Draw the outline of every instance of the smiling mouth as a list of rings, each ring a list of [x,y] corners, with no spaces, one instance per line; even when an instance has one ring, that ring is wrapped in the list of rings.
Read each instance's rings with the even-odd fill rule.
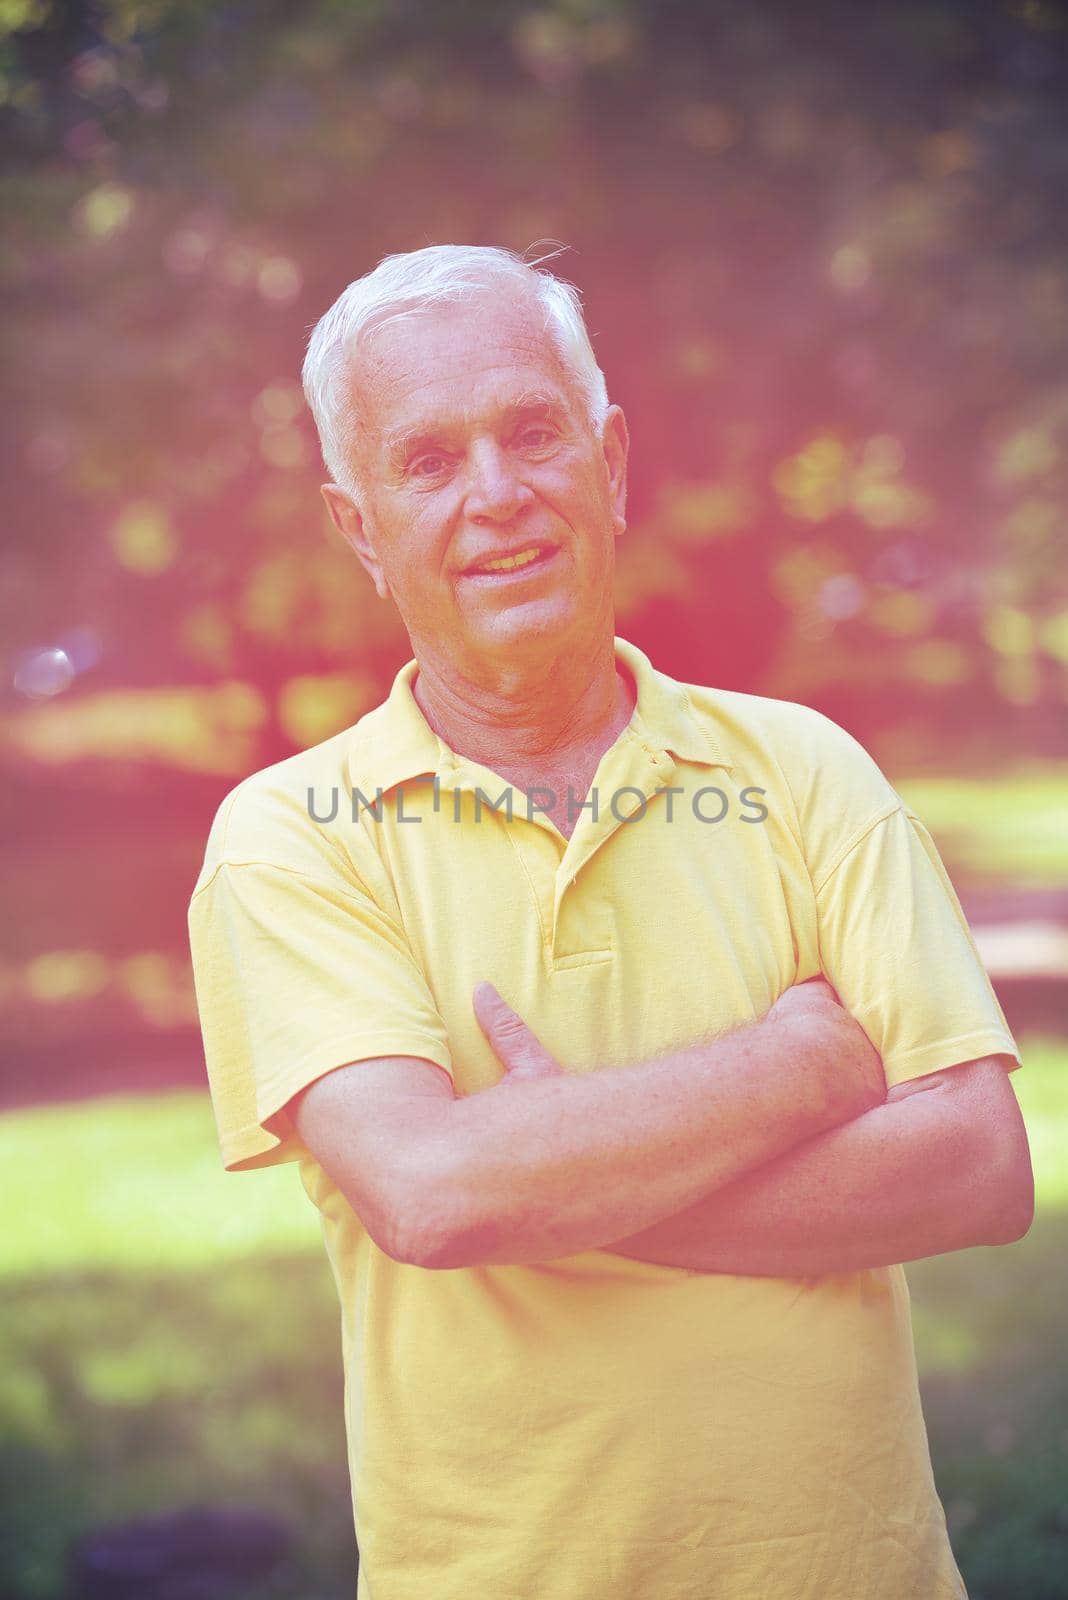
[[[543,562],[555,552],[552,546],[532,545],[521,550],[512,555],[489,559],[465,570],[467,576],[488,576],[511,573]]]

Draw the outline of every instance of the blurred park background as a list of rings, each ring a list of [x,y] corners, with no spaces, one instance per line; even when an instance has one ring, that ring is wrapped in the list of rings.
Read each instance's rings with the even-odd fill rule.
[[[214,1141],[188,964],[185,911],[216,804],[243,775],[345,727],[381,698],[408,653],[405,636],[324,519],[316,441],[297,381],[308,329],[346,283],[392,252],[447,241],[571,247],[552,266],[579,285],[611,396],[626,408],[634,441],[631,526],[620,548],[619,629],[677,677],[815,704],[862,740],[934,832],[1025,1056],[1014,1081],[1032,1134],[1040,1212],[1026,1241],[910,1266],[919,1358],[937,1481],[972,1600],[1068,1597],[1068,1384],[1063,1279],[1068,1131],[1068,720],[1068,24],[1050,0],[899,0],[890,7],[781,0],[350,0],[0,0],[0,88],[7,495],[3,582],[0,1017],[0,1274],[7,1312],[0,1335],[0,1593],[12,1600],[57,1600],[70,1541],[91,1529],[198,1505],[260,1507],[293,1532],[288,1560],[241,1594],[351,1597],[355,1558],[345,1461],[336,1293],[295,1168],[224,1176]]]

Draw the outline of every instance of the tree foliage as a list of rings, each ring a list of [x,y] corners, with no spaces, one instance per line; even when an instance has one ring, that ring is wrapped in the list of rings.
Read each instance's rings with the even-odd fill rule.
[[[115,1028],[118,1014],[154,1030],[193,1025],[183,916],[211,814],[226,787],[252,770],[349,724],[380,697],[408,652],[404,632],[325,521],[316,441],[297,386],[307,331],[345,285],[389,253],[441,241],[570,246],[554,265],[579,285],[610,392],[627,410],[634,444],[630,527],[619,548],[619,628],[678,677],[815,703],[868,743],[892,774],[956,765],[989,777],[1020,756],[1064,754],[1068,616],[1063,553],[1068,457],[1068,33],[1062,8],[1040,1],[902,0],[890,7],[779,0],[504,0],[305,0],[0,0],[3,393],[15,420],[2,445],[9,484],[0,604],[5,650],[6,881],[18,911],[0,946],[0,992],[14,999],[2,1037],[15,1064]]]
[[[6,559],[5,636],[22,652],[88,626],[99,638],[99,661],[75,689],[245,678],[265,692],[264,756],[305,741],[307,727],[275,719],[289,677],[366,669],[380,687],[405,654],[404,636],[323,525],[316,444],[296,387],[306,330],[344,285],[390,252],[442,240],[571,245],[559,266],[581,286],[609,387],[629,412],[636,451],[632,527],[621,553],[620,624],[683,676],[819,702],[864,734],[896,729],[902,754],[979,729],[978,750],[1060,746],[1068,625],[1062,562],[1068,432],[1068,126],[1068,33],[1059,7],[915,1],[858,14],[853,6],[576,0],[555,5],[442,3],[125,0],[93,5],[7,0],[4,42],[7,386],[19,420],[9,442],[14,548]]]

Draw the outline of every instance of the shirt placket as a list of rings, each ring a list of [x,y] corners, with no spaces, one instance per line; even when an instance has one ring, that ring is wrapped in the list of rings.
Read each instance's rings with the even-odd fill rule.
[[[512,821],[485,806],[481,820],[505,827],[537,909],[547,967],[552,970],[611,958],[611,907],[583,895],[581,879],[584,868],[621,828],[643,825],[636,813],[662,803],[657,792],[669,785],[677,769],[673,756],[630,728],[603,757],[584,802],[597,795],[597,816],[588,805],[581,810],[572,837],[567,841],[550,819],[536,810],[528,816],[524,792],[514,788]],[[447,758],[440,771],[442,796],[455,789],[496,799],[509,785],[498,773],[462,758]],[[649,826],[663,826],[663,819],[649,817]]]
[[[528,819],[526,794],[493,770],[447,753],[438,771],[443,806],[455,817],[454,791],[474,797],[478,791],[489,800],[497,800],[505,790],[511,789],[513,800],[511,817],[494,810],[484,798],[479,823],[471,826],[493,826],[504,830],[532,899],[539,923],[543,953],[547,969],[551,966],[555,886],[565,841],[554,824],[536,811]],[[467,803],[474,815],[475,801],[472,797]]]
[[[597,816],[584,809],[560,860],[554,886],[551,925],[551,958],[555,966],[611,957],[611,906],[583,896],[582,874],[592,860],[623,827],[663,826],[663,819],[648,815],[652,807],[662,803],[657,792],[670,784],[677,767],[671,755],[627,729],[621,740],[604,755],[590,790],[597,799]]]

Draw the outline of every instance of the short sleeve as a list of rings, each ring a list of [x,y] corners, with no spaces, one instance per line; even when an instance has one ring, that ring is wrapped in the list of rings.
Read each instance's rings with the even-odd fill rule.
[[[856,1017],[881,1055],[888,1087],[986,1055],[1011,1056],[1008,1071],[1021,1064],[1019,1052],[981,960],[958,898],[927,828],[903,803],[860,833],[822,883],[814,883],[823,971],[848,1010]]]
[[[189,930],[195,985],[210,1089],[224,1167],[237,1171],[297,1159],[305,1153],[284,1107],[294,1094],[328,1071],[354,1061],[399,1054],[426,1059],[453,1075],[446,1030],[402,931],[356,880],[321,879],[281,866],[256,862],[223,863],[196,888],[189,909]]]

